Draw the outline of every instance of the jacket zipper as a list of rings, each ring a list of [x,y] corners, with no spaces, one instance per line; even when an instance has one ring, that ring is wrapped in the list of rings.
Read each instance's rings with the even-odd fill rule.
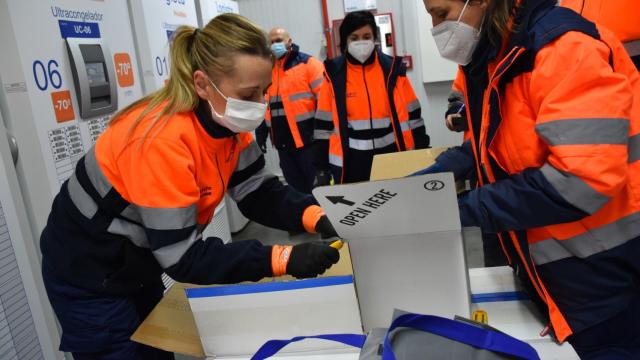
[[[488,82],[488,87],[483,95],[483,112],[481,115],[481,120],[485,118],[489,118],[489,98],[494,87],[494,82],[501,77],[508,68],[502,70],[500,74],[497,74],[504,62],[507,62],[514,52],[516,53],[520,51],[520,47],[514,47],[504,58],[501,62],[496,65],[495,69]],[[487,170],[487,156],[485,156],[485,151],[488,155],[487,143],[486,145],[487,137],[487,129],[481,126],[480,131],[481,133],[479,138],[480,162],[480,168],[482,172],[481,176],[484,175],[488,183],[492,183]],[[518,56],[517,53],[510,61],[513,63]]]
[[[366,65],[362,64],[362,71],[363,79],[367,96],[368,103],[369,109],[369,119],[372,132],[373,134],[373,129],[374,129],[373,125],[372,116],[372,112],[370,96],[367,83],[365,71],[365,66]],[[375,151],[376,150],[375,143],[374,139],[372,139],[373,150]]]

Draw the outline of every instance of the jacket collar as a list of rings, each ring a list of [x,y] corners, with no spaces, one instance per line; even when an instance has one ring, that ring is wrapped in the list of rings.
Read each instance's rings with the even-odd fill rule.
[[[212,117],[211,111],[209,105],[207,101],[201,99],[198,105],[194,111],[199,123],[207,133],[209,135],[213,138],[218,139],[230,137],[236,135],[236,133],[222,126],[215,121]]]
[[[502,35],[501,39],[491,39],[486,31],[483,33],[479,43],[472,57],[471,63],[462,68],[470,74],[486,71],[487,65],[502,58],[512,49],[517,46],[528,49],[534,47],[532,35],[529,31],[542,16],[547,12],[557,6],[557,0],[512,0],[513,4],[513,9],[512,14],[508,22],[508,32]],[[499,48],[495,44],[499,43],[503,44]]]
[[[507,52],[514,47],[523,47],[528,49],[533,47],[534,40],[530,31],[536,23],[543,15],[557,6],[557,0],[517,0],[515,6],[515,10],[510,22],[511,35],[507,46]]]
[[[292,46],[284,57],[283,67],[286,69],[290,68],[293,64],[294,60],[295,62],[299,55],[299,50],[300,50],[298,45],[292,42]]]

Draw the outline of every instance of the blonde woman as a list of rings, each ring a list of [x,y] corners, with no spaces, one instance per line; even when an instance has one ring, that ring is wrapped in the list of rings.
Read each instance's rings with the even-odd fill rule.
[[[315,232],[331,235],[335,231],[312,197],[294,191],[265,170],[262,153],[249,132],[261,123],[265,114],[264,94],[271,81],[272,55],[265,33],[241,16],[228,14],[217,17],[201,30],[182,26],[175,32],[171,49],[171,75],[167,86],[122,110],[88,153],[78,163],[74,174],[62,187],[54,202],[48,223],[42,235],[43,273],[48,296],[63,329],[60,350],[73,353],[75,359],[156,359],[173,356],[130,341],[129,337],[162,296],[163,288],[160,276],[163,271],[178,281],[199,284],[232,283],[288,274],[301,278],[316,276],[338,261],[339,253],[326,244],[314,242],[291,246],[264,246],[256,240],[225,244],[218,238],[202,239],[202,230],[210,221],[226,191],[232,196],[246,216],[260,223],[285,230]]]

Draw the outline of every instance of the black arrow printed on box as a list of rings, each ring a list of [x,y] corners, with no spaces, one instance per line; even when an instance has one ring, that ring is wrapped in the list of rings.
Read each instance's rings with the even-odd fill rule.
[[[326,196],[326,198],[334,204],[334,205],[339,203],[344,204],[348,206],[352,206],[356,203],[345,199],[344,196]]]
[[[362,203],[348,214],[342,218],[339,222],[345,225],[354,226],[373,213],[373,212],[381,207],[398,194],[381,189]],[[343,197],[340,197],[343,201]]]

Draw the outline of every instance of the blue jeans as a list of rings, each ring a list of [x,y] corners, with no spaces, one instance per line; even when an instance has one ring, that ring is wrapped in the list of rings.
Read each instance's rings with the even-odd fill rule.
[[[50,302],[62,328],[62,337],[59,349],[65,352],[71,352],[75,360],[101,359],[105,360],[164,359],[174,359],[173,354],[131,341],[130,337],[162,297],[164,289],[161,282],[157,287],[143,288],[133,296],[125,297],[120,297],[98,294],[72,285],[58,278],[43,267],[42,271],[45,286]]]

